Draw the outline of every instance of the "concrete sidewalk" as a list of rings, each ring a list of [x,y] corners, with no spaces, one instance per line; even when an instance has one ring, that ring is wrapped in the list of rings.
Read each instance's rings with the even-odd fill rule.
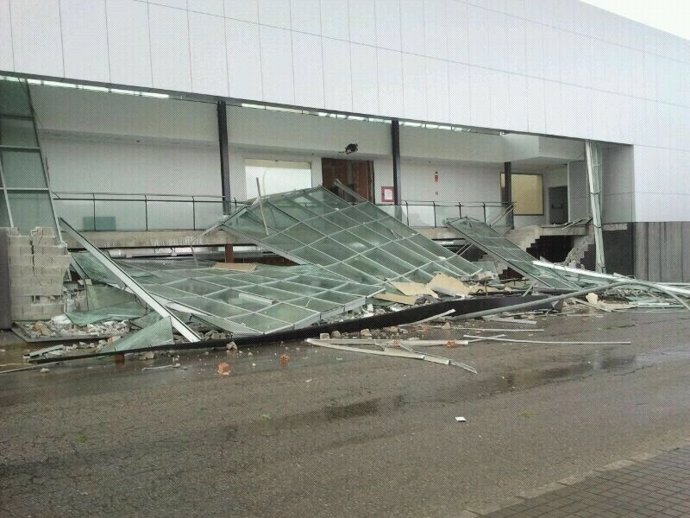
[[[628,518],[647,517],[690,517],[690,442],[686,441],[682,446],[657,454],[643,455],[614,463],[581,476],[568,478],[532,491],[526,492],[500,505],[465,511],[461,518],[535,518],[596,517],[605,518],[624,517]]]

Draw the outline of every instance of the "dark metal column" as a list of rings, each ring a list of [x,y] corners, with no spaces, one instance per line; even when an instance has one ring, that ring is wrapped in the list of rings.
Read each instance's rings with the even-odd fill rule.
[[[503,188],[501,192],[501,201],[506,204],[512,203],[512,162],[504,162],[504,184]],[[507,223],[511,229],[514,227],[514,215],[512,211],[507,214]]]
[[[232,211],[231,202],[231,189],[230,184],[229,161],[228,133],[227,124],[227,109],[225,101],[218,101],[217,106],[218,137],[219,139],[221,183],[223,200],[223,213],[228,214]]]
[[[399,120],[392,120],[391,127],[392,156],[393,160],[393,179],[394,201],[395,206],[401,204],[401,183],[400,160],[400,149],[399,126]]]

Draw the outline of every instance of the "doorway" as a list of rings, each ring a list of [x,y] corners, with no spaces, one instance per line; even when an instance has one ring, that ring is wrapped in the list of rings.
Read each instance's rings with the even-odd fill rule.
[[[548,189],[549,203],[549,224],[565,224],[568,220],[568,186],[560,186],[558,187],[551,187]]]
[[[368,201],[374,201],[373,184],[373,162],[365,160],[353,160],[322,158],[322,186],[340,195],[340,191],[335,186],[336,179]]]

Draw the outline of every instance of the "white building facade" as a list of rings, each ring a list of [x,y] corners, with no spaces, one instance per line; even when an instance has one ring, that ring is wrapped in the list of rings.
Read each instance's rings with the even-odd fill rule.
[[[229,190],[238,200],[248,197],[247,166],[263,160],[305,164],[314,185],[321,182],[324,159],[366,159],[373,164],[372,192],[376,202],[394,181],[390,122],[400,120],[400,187],[402,199],[441,202],[501,201],[499,176],[505,162],[512,162],[513,171],[542,174],[546,209],[540,215],[516,217],[516,223],[549,223],[548,188],[569,185],[569,219],[587,215],[586,190],[582,181],[583,140],[599,141],[604,149],[603,218],[608,225],[624,224],[629,238],[621,253],[635,255],[634,273],[650,279],[690,279],[690,158],[690,42],[572,0],[0,0],[0,75],[33,79],[32,94],[53,190],[69,192],[126,192],[212,196],[221,195],[217,101],[226,102],[230,181]],[[341,156],[348,143],[359,145],[355,155]],[[113,90],[149,94],[118,96]],[[261,110],[265,105],[290,111]]]

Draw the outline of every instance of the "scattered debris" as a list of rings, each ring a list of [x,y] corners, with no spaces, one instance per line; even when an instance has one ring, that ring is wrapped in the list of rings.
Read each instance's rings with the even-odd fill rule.
[[[477,372],[475,368],[466,364],[451,359],[438,356],[420,353],[414,350],[406,344],[399,342],[400,346],[403,350],[390,347],[382,346],[378,343],[373,344],[378,346],[382,349],[365,349],[342,344],[348,342],[348,340],[341,340],[337,341],[331,340],[306,339],[307,343],[322,347],[358,353],[365,353],[374,355],[413,359],[421,360],[439,364],[455,366],[476,374]]]
[[[65,351],[65,346],[61,344],[50,347],[47,347],[39,350],[31,351],[24,355],[24,359],[32,359],[40,357],[49,356],[62,356]]]
[[[455,421],[458,422],[464,423],[468,421],[467,420],[465,417],[461,416],[457,416],[456,418],[455,416]]]
[[[222,376],[229,376],[231,372],[231,367],[229,363],[225,362],[220,362],[218,365],[217,370],[218,374]]]
[[[290,357],[286,354],[282,354],[279,359],[281,367],[287,367],[290,360]]]
[[[391,282],[391,285],[394,287],[404,295],[409,296],[418,297],[427,295],[438,299],[438,295],[426,284],[415,282]]]
[[[51,369],[43,367],[45,368],[41,368],[39,372],[42,373],[49,373]]]
[[[405,295],[401,295],[387,292],[383,292],[373,296],[375,299],[387,301],[410,306],[414,306],[420,298],[416,296]]]

